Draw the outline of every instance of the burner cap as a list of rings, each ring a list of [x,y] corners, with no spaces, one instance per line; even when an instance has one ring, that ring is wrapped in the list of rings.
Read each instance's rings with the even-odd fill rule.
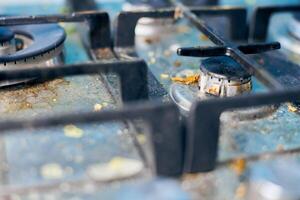
[[[9,29],[4,27],[0,27],[0,43],[3,43],[11,41],[14,37],[14,32]]]
[[[19,50],[12,54],[4,55],[0,55],[0,63],[6,65],[18,63],[23,62],[28,62],[42,60],[46,58],[52,57],[52,55],[56,53],[56,50],[60,49],[64,42],[66,37],[66,34],[63,28],[56,24],[39,24],[37,25],[30,25],[12,26],[8,27],[15,37],[21,37],[25,40],[30,40],[27,45],[23,49]]]
[[[238,80],[247,79],[251,77],[251,76],[242,66],[232,59],[226,56],[222,56],[220,57],[216,57],[210,58],[203,60],[201,66],[200,65],[200,70],[205,73],[209,73],[209,74],[214,76],[215,77],[222,78],[230,80]]]

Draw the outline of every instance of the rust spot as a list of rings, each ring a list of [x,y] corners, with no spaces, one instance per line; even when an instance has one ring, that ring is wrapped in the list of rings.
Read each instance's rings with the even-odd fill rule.
[[[44,107],[51,107],[52,104],[56,102],[54,99],[57,100],[57,87],[65,84],[65,85],[70,83],[62,79],[57,79],[49,81],[32,85],[25,85],[20,86],[10,87],[6,89],[2,89],[0,92],[0,112],[5,113],[11,113],[16,112],[22,110],[31,109],[35,106]]]

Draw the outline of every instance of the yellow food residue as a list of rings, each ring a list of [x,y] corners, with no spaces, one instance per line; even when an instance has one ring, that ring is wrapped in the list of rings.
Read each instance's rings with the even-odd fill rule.
[[[103,107],[103,105],[102,105],[98,103],[94,105],[94,111],[100,111]]]
[[[190,75],[192,76],[182,77],[174,77],[170,78],[172,79],[172,81],[188,85],[197,83],[199,81],[200,77],[200,75]]]
[[[83,135],[83,130],[74,125],[66,125],[64,128],[64,132],[65,136],[73,138],[81,138]]]
[[[138,173],[143,169],[143,165],[140,161],[133,159],[121,157],[113,157],[109,162],[100,164],[95,164],[89,167],[87,171],[87,173],[91,178],[104,181],[105,180],[113,180],[121,178],[125,178],[130,177]]]
[[[232,170],[236,172],[239,176],[240,175],[245,171],[246,167],[246,160],[244,159],[236,159],[236,160],[232,162],[230,166]]]
[[[288,110],[291,112],[297,112],[298,110],[298,108],[292,104],[290,102],[288,105]]]
[[[169,75],[167,74],[162,74],[159,76],[163,79],[168,79],[169,77]]]
[[[63,178],[64,174],[64,170],[63,169],[59,164],[55,163],[50,163],[43,165],[41,168],[40,172],[42,176],[46,179],[58,179]]]

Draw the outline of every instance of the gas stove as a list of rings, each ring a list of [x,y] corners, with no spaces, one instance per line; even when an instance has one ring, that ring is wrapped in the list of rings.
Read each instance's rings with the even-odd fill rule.
[[[16,1],[0,4],[0,94],[1,110],[0,131],[0,199],[212,199],[299,199],[298,185],[300,181],[299,166],[300,151],[299,144],[300,61],[300,18],[297,13],[300,9],[298,0],[282,1],[204,1],[121,0],[109,1],[78,0],[39,2],[33,0],[21,5]]]

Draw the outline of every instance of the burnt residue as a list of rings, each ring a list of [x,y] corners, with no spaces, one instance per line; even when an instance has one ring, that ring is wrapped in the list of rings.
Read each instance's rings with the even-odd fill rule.
[[[60,86],[69,84],[69,82],[63,79],[57,79],[49,81],[29,83],[5,88],[0,91],[0,113],[12,113],[17,112],[21,110],[36,108],[51,108],[53,104],[57,101],[58,96],[57,92],[57,88]]]

